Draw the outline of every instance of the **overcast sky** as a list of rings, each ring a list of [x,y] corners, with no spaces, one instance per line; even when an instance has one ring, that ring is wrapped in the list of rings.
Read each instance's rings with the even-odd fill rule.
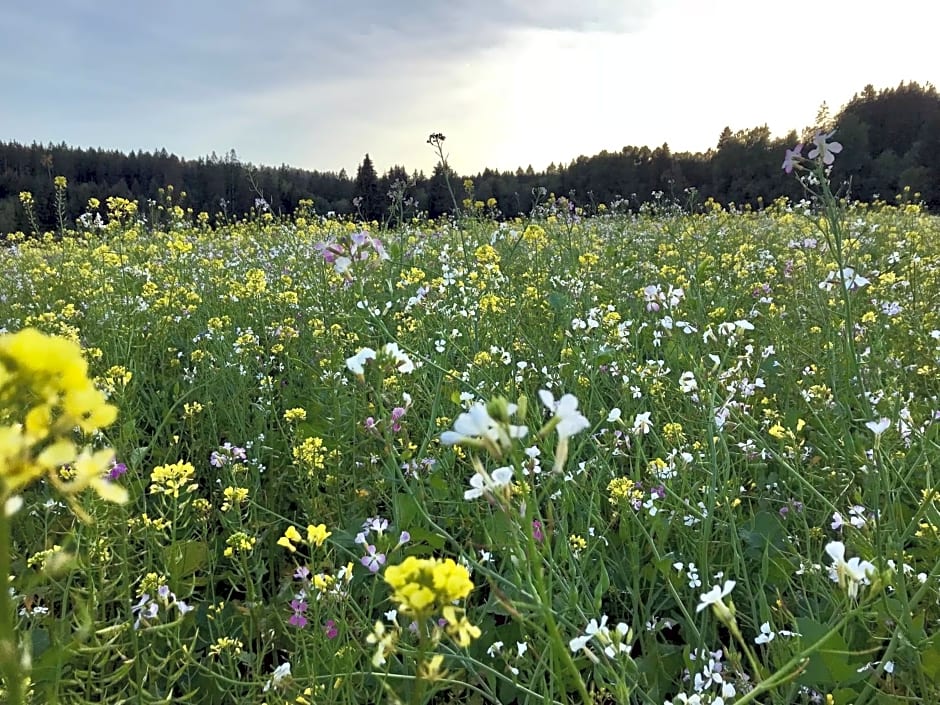
[[[235,149],[243,161],[353,173],[367,151],[381,173],[394,163],[429,171],[435,157],[425,142],[430,132],[444,132],[451,165],[460,173],[564,163],[581,154],[668,142],[673,151],[702,151],[715,146],[724,125],[739,130],[765,124],[778,136],[811,124],[822,101],[835,111],[870,82],[877,88],[893,87],[903,80],[940,85],[940,3],[935,0],[619,0],[341,0],[170,0],[135,2],[124,0],[6,0],[0,15],[0,139],[131,150],[164,148],[188,159]]]

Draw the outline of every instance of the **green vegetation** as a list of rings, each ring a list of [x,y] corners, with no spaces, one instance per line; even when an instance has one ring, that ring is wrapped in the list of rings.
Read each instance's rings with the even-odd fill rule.
[[[41,238],[13,237],[0,266],[0,572],[13,578],[0,603],[5,702],[56,703],[721,703],[935,703],[940,697],[940,495],[934,474],[940,459],[940,222],[914,203],[851,205],[832,197],[823,167],[836,147],[817,136],[815,162],[787,156],[809,190],[806,203],[775,202],[761,212],[725,209],[712,200],[694,215],[664,205],[625,215],[600,206],[594,218],[563,198],[547,198],[532,218],[497,221],[487,216],[472,183],[462,184],[471,208],[457,221],[410,220],[389,231],[302,211],[285,218],[264,211],[215,228],[174,203],[171,191],[146,222],[126,199],[89,204],[89,226]],[[63,177],[54,194],[65,200],[71,184]]]

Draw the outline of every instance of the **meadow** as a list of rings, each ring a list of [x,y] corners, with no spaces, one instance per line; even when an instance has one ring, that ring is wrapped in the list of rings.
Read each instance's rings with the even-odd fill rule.
[[[12,577],[0,600],[0,646],[6,703],[411,703],[866,704],[940,701],[940,493],[937,489],[940,362],[940,220],[922,211],[911,194],[892,203],[850,204],[831,195],[820,164],[806,200],[753,211],[708,204],[694,214],[664,203],[634,214],[603,206],[590,213],[551,195],[526,219],[496,220],[468,189],[463,215],[451,221],[402,220],[392,229],[305,213],[283,218],[261,208],[240,221],[212,223],[169,190],[145,217],[126,201],[92,202],[78,229],[58,235],[9,238],[0,263],[0,573]]]

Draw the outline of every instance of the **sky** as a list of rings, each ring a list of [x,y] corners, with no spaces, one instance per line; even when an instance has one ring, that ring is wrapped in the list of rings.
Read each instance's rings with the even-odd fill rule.
[[[833,113],[870,83],[878,90],[910,81],[940,85],[936,29],[940,24],[940,3],[930,0],[478,0],[469,3],[447,0],[180,0],[9,0],[0,14],[0,87],[0,140],[66,144],[126,151],[162,149],[190,159],[235,150],[242,162],[354,173],[368,151],[379,173],[396,164],[429,172],[437,159],[426,141],[430,133],[443,133],[450,166],[467,176],[488,167],[502,170],[568,163],[578,155],[668,143],[673,152],[713,149],[724,126],[736,131],[767,124],[775,137],[810,126],[824,100]]]

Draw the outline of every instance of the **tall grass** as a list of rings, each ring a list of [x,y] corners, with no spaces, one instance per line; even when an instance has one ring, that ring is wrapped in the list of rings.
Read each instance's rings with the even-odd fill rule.
[[[29,327],[80,342],[98,386],[119,410],[118,420],[86,441],[115,451],[112,480],[129,491],[130,502],[112,505],[89,493],[78,497],[83,522],[45,479],[22,491],[23,506],[3,522],[10,532],[12,588],[23,697],[35,703],[448,703],[846,703],[933,702],[939,698],[937,428],[940,349],[940,222],[913,204],[846,205],[825,190],[818,201],[776,204],[762,212],[728,211],[710,202],[700,215],[667,209],[590,217],[552,197],[531,220],[412,221],[391,232],[313,216],[279,219],[266,214],[214,227],[177,207],[147,225],[124,202],[112,201],[99,229],[11,243],[0,265],[0,325],[9,334]]]

